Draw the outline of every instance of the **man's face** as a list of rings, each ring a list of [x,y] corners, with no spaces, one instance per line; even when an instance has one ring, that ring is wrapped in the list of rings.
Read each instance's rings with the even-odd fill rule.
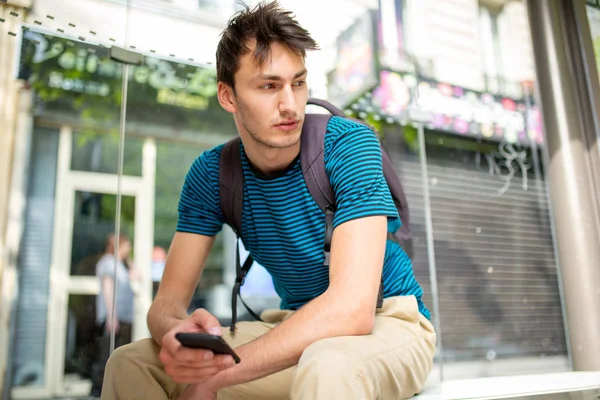
[[[263,65],[256,64],[252,57],[252,51],[240,59],[240,68],[235,74],[234,117],[245,145],[255,144],[259,147],[276,148],[289,148],[299,143],[308,94],[306,79],[307,72],[305,66],[303,57],[292,52],[286,46],[276,43],[271,46],[271,60],[267,59]]]

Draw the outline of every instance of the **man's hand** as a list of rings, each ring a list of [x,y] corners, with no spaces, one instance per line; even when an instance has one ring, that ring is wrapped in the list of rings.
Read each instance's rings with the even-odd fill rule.
[[[223,370],[232,367],[235,363],[232,357],[228,355],[215,355],[211,350],[184,348],[174,336],[179,332],[206,333],[213,335],[222,335],[221,328],[217,319],[207,311],[203,309],[199,309],[178,324],[163,337],[159,358],[164,365],[166,373],[177,383],[196,384],[205,382]]]

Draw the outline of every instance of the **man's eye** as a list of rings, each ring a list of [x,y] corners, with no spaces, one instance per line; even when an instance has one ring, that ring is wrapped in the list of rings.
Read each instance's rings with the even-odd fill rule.
[[[265,84],[260,86],[260,89],[269,90],[274,88],[274,85],[272,84]]]
[[[295,81],[295,86],[302,86],[307,82],[303,81],[297,81],[296,83]]]

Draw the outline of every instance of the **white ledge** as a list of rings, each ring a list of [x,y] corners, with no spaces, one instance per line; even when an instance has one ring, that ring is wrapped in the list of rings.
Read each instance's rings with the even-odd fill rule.
[[[495,377],[470,379],[450,380],[429,386],[420,394],[414,397],[415,400],[438,400],[499,399],[541,396],[562,393],[571,393],[597,390],[600,396],[600,371],[598,372],[570,372],[543,374]]]

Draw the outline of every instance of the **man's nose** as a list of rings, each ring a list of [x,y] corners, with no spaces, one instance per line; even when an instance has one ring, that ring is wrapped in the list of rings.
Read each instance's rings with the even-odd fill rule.
[[[279,109],[281,114],[295,114],[297,111],[297,106],[296,101],[293,90],[290,86],[286,86],[281,92],[281,98],[279,104]]]

